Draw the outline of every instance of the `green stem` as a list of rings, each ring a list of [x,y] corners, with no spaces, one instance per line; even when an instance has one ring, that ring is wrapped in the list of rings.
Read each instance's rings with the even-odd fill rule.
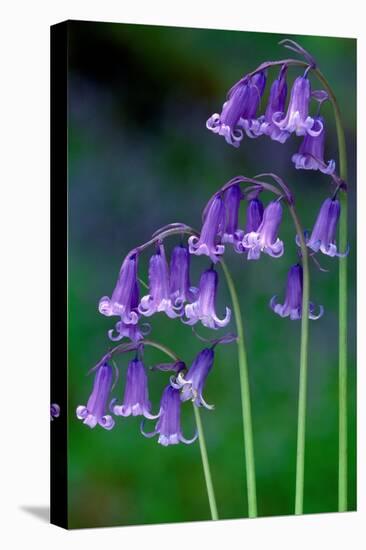
[[[256,479],[255,476],[255,464],[253,442],[253,436],[251,412],[250,393],[247,359],[246,352],[242,317],[238,297],[232,277],[224,261],[220,261],[225,275],[230,294],[236,322],[237,331],[238,361],[240,377],[240,384],[242,408],[243,425],[245,452],[246,471],[247,479],[248,507],[248,513],[249,517],[257,517]]]
[[[348,454],[347,413],[347,306],[348,298],[347,294],[348,290],[347,283],[347,256],[339,258],[339,467],[338,490],[338,511],[347,511],[347,493],[348,481],[347,470]],[[340,178],[347,182],[348,177],[347,170],[347,157],[345,135],[338,103],[336,97],[327,80],[319,70],[314,71],[326,89],[333,107],[336,125],[338,144]],[[339,228],[339,248],[342,253],[347,249],[348,239],[348,226],[347,222],[348,214],[348,201],[347,192],[340,191],[340,200],[341,210]]]
[[[219,520],[216,502],[214,490],[212,480],[205,439],[204,435],[202,422],[200,414],[199,408],[193,404],[193,408],[198,432],[198,436],[203,467],[205,478],[207,493],[210,507],[211,515],[212,520]]]
[[[202,422],[199,408],[193,404],[193,408],[197,427],[200,450],[202,463],[206,485],[206,488],[208,497],[212,520],[219,520],[217,509],[215,494],[212,479],[210,467],[208,459],[207,450]],[[170,357],[175,361],[179,360],[178,356],[171,350],[165,346],[157,342],[150,340],[144,340],[144,344],[155,348],[161,351]]]
[[[310,283],[308,257],[308,252],[304,237],[304,233],[296,212],[293,206],[288,206],[295,225],[300,244],[302,256],[303,278],[302,312],[301,321],[300,367],[299,384],[298,417],[297,440],[296,467],[295,513],[296,514],[303,514],[304,479],[305,449],[306,419],[307,389],[308,353],[309,302],[310,288]]]

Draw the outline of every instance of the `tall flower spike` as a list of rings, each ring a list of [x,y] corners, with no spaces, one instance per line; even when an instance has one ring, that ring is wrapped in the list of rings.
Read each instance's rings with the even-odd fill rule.
[[[295,132],[297,136],[308,134],[314,137],[318,136],[322,131],[322,125],[318,124],[316,128],[314,128],[314,119],[309,116],[309,106],[311,94],[310,80],[305,76],[300,76],[296,78],[292,88],[290,99],[286,115],[285,116],[280,112],[273,114],[272,119],[275,125],[282,131],[291,133]]]
[[[181,244],[175,247],[172,252],[170,266],[170,291],[171,297],[174,307],[181,308],[187,302],[192,302],[199,291],[196,287],[192,287],[190,281],[190,255],[188,249]]]
[[[303,282],[303,270],[301,264],[296,264],[289,269],[287,280],[285,303],[281,304],[277,304],[277,297],[273,296],[270,302],[270,306],[273,311],[282,317],[290,317],[291,320],[297,320],[302,318],[302,304]],[[316,306],[310,302],[309,307],[309,318],[313,320],[319,319],[323,315],[324,311],[323,306],[319,306],[319,314],[315,313]]]
[[[189,325],[193,325],[200,321],[205,326],[212,329],[216,329],[224,327],[230,322],[231,316],[231,310],[226,306],[226,314],[223,319],[219,319],[216,313],[216,299],[218,280],[218,273],[212,268],[211,268],[203,272],[200,279],[198,299],[194,303],[185,305],[185,312],[186,320],[182,321]]]
[[[255,117],[265,85],[265,77],[264,73],[259,73],[251,78],[245,77],[233,86],[229,92],[227,100],[223,106],[221,114],[215,113],[207,120],[206,127],[213,132],[225,137],[226,142],[238,148],[244,135],[243,130],[249,130],[248,137],[257,137],[250,132],[251,122]]]
[[[284,246],[283,241],[278,238],[278,232],[282,217],[282,208],[280,200],[270,202],[264,211],[262,221],[257,230],[252,231],[244,235],[242,242],[243,248],[248,250],[248,260],[256,260],[260,258],[261,251],[273,257],[279,257],[283,255],[284,251]]]
[[[121,267],[117,283],[111,298],[105,296],[100,299],[99,306],[99,312],[106,316],[120,316],[122,321],[126,324],[137,324],[139,316],[134,309],[135,307],[134,300],[137,292],[138,294],[137,269],[137,253],[134,252],[129,254],[125,259]]]
[[[112,401],[111,408],[114,414],[118,416],[143,416],[149,419],[155,419],[159,417],[159,415],[151,415],[151,404],[149,400],[148,393],[147,377],[143,363],[138,358],[134,358],[129,364],[127,371],[126,382],[123,403],[122,405],[114,405],[115,400]]]
[[[321,207],[312,232],[310,238],[306,239],[306,245],[315,252],[321,251],[322,253],[332,257],[336,256],[343,257],[348,254],[348,250],[344,253],[338,252],[335,240],[338,221],[340,216],[340,204],[338,199],[327,198],[323,203]]]
[[[234,184],[225,191],[224,198],[226,217],[225,227],[222,239],[222,243],[229,243],[234,244],[238,238],[242,238],[243,232],[240,230],[238,230],[238,226],[239,212],[242,195],[241,190],[239,185]]]
[[[214,359],[214,352],[212,348],[205,348],[197,356],[185,376],[181,371],[173,382],[173,379],[170,384],[175,388],[181,390],[180,397],[182,401],[192,400],[196,406],[202,406],[202,405],[208,409],[213,409],[214,405],[208,405],[205,401],[202,395],[204,385],[207,377],[213,365]]]
[[[197,255],[208,255],[214,264],[219,261],[219,257],[225,252],[225,246],[220,243],[220,238],[223,232],[223,228],[225,221],[225,210],[223,200],[220,196],[216,196],[211,202],[206,214],[199,238],[193,235],[188,239],[189,249],[189,253]]]
[[[113,379],[113,368],[106,362],[98,368],[95,377],[92,392],[86,406],[78,406],[76,410],[77,419],[78,418],[91,428],[93,428],[98,424],[108,430],[112,429],[115,423],[111,415],[106,415],[107,400],[108,401]]]
[[[173,306],[170,294],[170,284],[169,271],[165,253],[164,245],[160,243],[155,254],[150,258],[149,269],[149,294],[143,297],[138,308],[139,313],[145,316],[150,316],[158,312],[165,312],[168,317],[175,318],[182,314]]]
[[[141,429],[142,434],[146,437],[152,437],[159,434],[158,443],[164,446],[177,444],[180,442],[187,444],[191,444],[197,439],[198,435],[197,432],[192,439],[188,440],[184,437],[182,433],[180,421],[181,403],[179,390],[176,389],[168,385],[164,390],[161,401],[160,410],[160,417],[156,424],[155,430],[149,433],[144,432],[144,421],[142,422]]]
[[[254,131],[258,136],[264,134],[270,137],[272,140],[277,141],[283,144],[287,140],[290,135],[290,132],[280,129],[273,121],[273,115],[276,113],[282,113],[282,117],[284,115],[287,93],[287,83],[286,79],[287,71],[287,66],[283,66],[280,71],[278,78],[274,80],[272,84],[265,114],[258,119],[258,124]]]
[[[316,130],[317,126],[323,128],[319,135],[314,137],[309,134],[305,135],[298,152],[291,157],[297,169],[318,170],[326,174],[333,174],[335,169],[335,160],[330,160],[327,164],[324,160],[325,138],[325,132],[324,119],[320,116],[314,118],[314,123],[313,130]]]

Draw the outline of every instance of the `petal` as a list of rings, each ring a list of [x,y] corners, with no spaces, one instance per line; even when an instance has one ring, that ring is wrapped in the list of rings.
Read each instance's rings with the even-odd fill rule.
[[[76,410],[76,415],[78,419],[83,420],[87,417],[88,413],[88,411],[86,407],[84,406],[78,406]]]
[[[187,445],[189,445],[193,443],[197,440],[198,436],[198,432],[196,430],[195,434],[192,439],[189,439],[189,440],[184,437],[182,433],[179,434],[179,440],[183,443]]]
[[[151,432],[145,432],[144,429],[145,419],[143,419],[141,423],[140,428],[141,433],[144,437],[151,438],[157,434],[158,432],[158,430],[156,429]]]

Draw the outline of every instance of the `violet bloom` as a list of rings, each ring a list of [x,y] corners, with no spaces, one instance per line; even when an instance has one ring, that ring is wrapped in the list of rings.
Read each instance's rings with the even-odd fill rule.
[[[219,257],[225,252],[225,246],[220,243],[220,237],[223,231],[223,227],[225,220],[225,211],[223,199],[219,196],[215,196],[211,202],[207,211],[199,237],[193,236],[189,237],[188,243],[189,245],[189,253],[197,255],[207,255],[215,263],[219,261]]]
[[[123,403],[122,405],[114,405],[114,399],[111,404],[111,408],[114,414],[118,416],[140,416],[142,415],[149,419],[155,419],[159,417],[159,414],[155,416],[151,414],[151,404],[149,400],[148,394],[147,377],[143,363],[139,359],[135,358],[129,364],[127,371],[126,383],[125,387]]]
[[[239,185],[235,184],[228,188],[225,192],[224,196],[226,216],[226,220],[225,227],[222,239],[222,243],[229,243],[234,244],[238,238],[241,238],[243,233],[242,231],[238,229],[239,210],[242,196],[241,190]]]
[[[330,160],[327,164],[324,160],[325,138],[325,132],[324,121],[322,117],[319,116],[314,119],[313,131],[318,127],[322,128],[320,134],[315,137],[309,134],[305,135],[298,152],[291,157],[297,169],[318,170],[326,174],[333,174],[335,167],[335,160]]]
[[[314,119],[309,116],[309,106],[311,95],[311,91],[310,82],[307,77],[300,76],[296,78],[292,88],[287,112],[285,116],[281,112],[273,113],[272,120],[277,127],[282,131],[291,133],[295,132],[299,136],[307,133],[314,137],[318,136],[322,130],[322,126],[317,125],[317,128],[313,128],[314,124]]]
[[[180,442],[187,444],[191,444],[197,439],[198,435],[197,432],[192,439],[188,440],[183,436],[180,423],[181,402],[179,390],[175,389],[169,385],[163,391],[160,408],[160,417],[156,424],[155,430],[149,433],[146,433],[143,428],[144,420],[142,424],[141,429],[142,434],[146,437],[152,437],[159,434],[158,443],[164,446],[177,444]]]
[[[177,389],[182,389],[180,396],[181,401],[192,400],[196,406],[202,406],[202,405],[208,409],[213,409],[214,405],[208,405],[205,401],[202,395],[204,385],[207,377],[213,365],[214,359],[214,350],[206,348],[202,350],[197,356],[186,374],[179,373],[175,381],[171,381],[172,386]]]
[[[249,137],[257,137],[250,132],[252,123],[255,117],[265,85],[265,77],[264,73],[258,73],[251,78],[245,77],[232,87],[228,94],[227,101],[224,103],[221,114],[215,113],[206,121],[206,127],[213,132],[225,137],[226,142],[235,147],[239,147],[240,143],[244,136],[243,129],[247,131]]]
[[[169,271],[165,253],[164,245],[160,243],[156,252],[150,259],[149,268],[149,294],[143,297],[138,308],[139,313],[145,316],[150,316],[158,312],[165,312],[168,317],[175,318],[181,315],[173,305],[170,295],[170,282]]]
[[[338,199],[327,198],[323,203],[321,207],[312,232],[306,243],[309,248],[316,252],[320,251],[324,254],[328,255],[332,257],[337,256],[342,257],[348,255],[348,250],[344,253],[338,252],[335,240],[338,221],[340,216],[340,204]]]
[[[273,140],[283,143],[287,140],[290,135],[290,132],[286,130],[281,130],[273,121],[273,115],[276,113],[280,113],[284,115],[287,93],[287,84],[286,79],[287,67],[283,66],[280,71],[278,78],[274,80],[272,84],[266,110],[264,115],[258,119],[259,125],[254,130],[257,135],[261,135],[264,134],[268,136]]]
[[[188,249],[181,244],[175,247],[172,252],[170,266],[170,291],[171,297],[174,307],[180,308],[183,307],[184,303],[193,301],[198,292],[197,288],[191,286],[190,279],[190,255]]]
[[[302,315],[303,276],[303,270],[301,264],[296,264],[289,269],[287,281],[285,301],[282,305],[277,303],[277,297],[273,296],[270,302],[270,306],[273,311],[282,317],[290,317],[291,320],[296,320],[301,319]],[[319,319],[323,315],[324,311],[323,306],[319,306],[319,313],[315,314],[316,307],[313,303],[309,303],[309,318],[313,320]]]
[[[100,299],[99,308],[100,313],[107,316],[120,316],[122,321],[126,324],[137,324],[139,316],[134,309],[136,292],[138,293],[137,270],[137,253],[132,253],[127,256],[122,264],[116,286],[112,294],[111,298],[105,296]]]
[[[93,385],[93,389],[86,406],[78,406],[76,410],[77,419],[78,418],[91,428],[93,428],[98,424],[108,430],[112,429],[115,423],[112,416],[106,414],[107,401],[108,402],[113,380],[113,368],[106,362],[97,369]]]
[[[50,416],[51,422],[54,418],[58,418],[60,415],[60,406],[57,404],[55,403],[50,405]]]
[[[224,327],[230,322],[231,316],[231,310],[226,306],[226,314],[223,319],[219,319],[216,313],[216,299],[218,280],[218,274],[212,267],[201,274],[199,289],[199,294],[197,299],[194,303],[185,305],[185,314],[186,318],[183,322],[189,325],[194,325],[199,321],[208,328],[215,329]]]
[[[150,331],[150,327],[148,324],[144,324],[140,328],[138,324],[126,324],[122,319],[116,323],[115,328],[108,331],[108,336],[111,341],[118,341],[125,337],[129,339],[133,342],[136,342],[143,339]],[[131,311],[138,313],[139,297],[139,291],[137,281],[133,292],[131,300]],[[114,335],[114,329],[117,332]]]
[[[244,235],[242,242],[243,248],[248,250],[248,260],[256,260],[260,258],[261,251],[273,257],[279,257],[283,255],[284,251],[284,246],[283,241],[278,238],[278,231],[282,217],[282,207],[279,200],[270,202],[264,211],[262,221],[257,230],[254,230]]]

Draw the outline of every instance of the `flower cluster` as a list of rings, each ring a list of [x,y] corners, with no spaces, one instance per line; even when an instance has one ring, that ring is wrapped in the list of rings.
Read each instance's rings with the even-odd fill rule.
[[[174,373],[163,391],[158,412],[153,415],[148,389],[148,379],[145,366],[142,359],[143,343],[134,346],[137,355],[129,362],[126,375],[123,399],[121,404],[116,404],[116,398],[111,399],[111,395],[113,380],[113,369],[110,363],[110,357],[105,358],[94,368],[95,374],[93,388],[86,406],[78,406],[76,412],[78,418],[91,428],[99,425],[107,430],[111,430],[115,425],[115,421],[108,411],[117,416],[142,416],[141,433],[146,437],[152,437],[158,435],[158,443],[164,446],[180,443],[191,444],[197,439],[197,432],[192,439],[187,439],[183,436],[181,424],[181,404],[190,400],[198,407],[204,406],[212,411],[213,406],[207,404],[203,397],[203,390],[208,375],[214,364],[214,348],[219,343],[231,343],[235,338],[229,335],[215,341],[211,346],[200,351],[188,370],[182,360],[174,363],[154,366],[151,370],[170,371]],[[154,430],[150,432],[145,432],[144,425],[146,419],[157,421]],[[127,346],[126,351],[132,351]]]
[[[114,341],[126,337],[135,342],[141,341],[146,334],[143,327],[138,325],[141,317],[150,317],[156,313],[163,312],[171,319],[179,318],[185,323],[193,325],[200,321],[204,326],[215,329],[224,327],[230,322],[231,312],[227,306],[225,315],[221,320],[216,311],[216,301],[218,282],[218,272],[212,267],[202,273],[198,288],[190,285],[190,254],[188,248],[181,243],[173,248],[170,263],[168,263],[163,242],[158,242],[155,253],[151,257],[149,262],[148,285],[148,293],[139,300],[139,288],[137,267],[139,254],[137,250],[132,251],[123,262],[117,283],[111,297],[102,297],[99,303],[99,311],[106,316],[116,315],[121,317],[115,326],[117,336],[113,335],[113,330],[109,330],[109,338]],[[210,224],[210,235],[214,235]],[[204,251],[210,256],[208,247]]]
[[[292,134],[304,137],[298,152],[291,157],[297,169],[319,170],[327,174],[333,174],[335,170],[335,160],[324,162],[325,129],[324,119],[317,114],[313,116],[309,115],[311,100],[322,103],[327,95],[323,90],[312,93],[307,69],[303,76],[298,76],[293,83],[288,104],[286,109],[287,89],[287,74],[288,68],[285,63],[281,68],[278,76],[272,83],[267,104],[263,114],[257,117],[257,113],[266,83],[266,76],[262,70],[250,75],[245,76],[234,85],[229,92],[220,114],[216,113],[208,119],[206,125],[209,130],[225,137],[226,142],[235,147],[239,146],[245,134],[252,139],[265,135],[280,143],[285,143]]]

